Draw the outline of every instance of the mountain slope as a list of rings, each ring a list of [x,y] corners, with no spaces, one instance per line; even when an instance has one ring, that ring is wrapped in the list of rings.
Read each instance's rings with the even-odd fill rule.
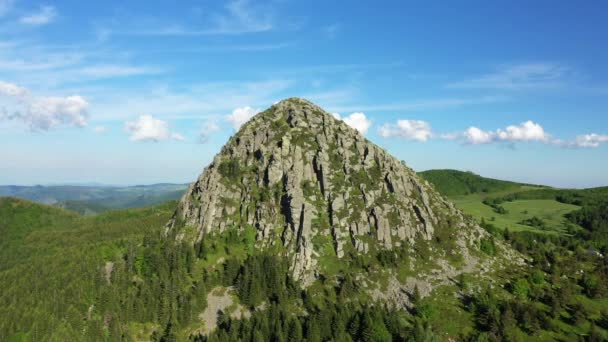
[[[473,269],[479,260],[472,255],[477,252],[479,241],[487,234],[473,222],[467,219],[426,182],[388,153],[363,137],[360,133],[308,101],[292,98],[281,102],[254,117],[233,136],[182,198],[175,215],[167,228],[179,232],[179,238],[199,242],[208,236],[232,229],[252,232],[256,238],[255,246],[259,249],[275,249],[290,259],[293,276],[309,285],[318,273],[331,274],[344,258],[399,249],[410,250],[430,249],[434,260],[446,270],[454,265]]]
[[[158,229],[169,220],[176,205],[175,201],[153,207],[109,212],[92,217],[82,217],[63,209],[14,198],[0,198],[0,311],[0,341],[82,341],[121,340],[119,333],[110,338],[107,331],[119,323],[114,312],[119,308],[124,308],[127,291],[123,288],[110,292],[108,278],[117,283],[115,276],[124,262],[123,256],[133,259],[132,253],[142,242],[144,236],[147,232]]]
[[[445,196],[454,196],[467,195],[477,193],[490,193],[502,191],[517,190],[523,187],[539,187],[533,185],[514,182],[483,177],[471,172],[447,169],[441,170],[429,170],[417,173],[418,175],[430,182],[439,192]]]

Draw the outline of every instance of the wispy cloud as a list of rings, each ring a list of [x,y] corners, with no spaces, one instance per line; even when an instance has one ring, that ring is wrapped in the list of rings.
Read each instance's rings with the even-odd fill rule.
[[[157,20],[145,20],[141,23],[137,23],[129,28],[126,24],[121,26],[128,28],[119,30],[115,30],[108,27],[101,27],[97,29],[99,39],[106,40],[112,35],[164,36],[200,36],[223,35],[234,35],[263,32],[272,30],[274,27],[274,12],[271,8],[265,7],[261,7],[258,3],[247,0],[234,0],[228,2],[221,11],[213,12],[203,16],[200,20],[208,23],[202,26],[193,24],[189,25],[171,23],[171,24],[164,23]]]
[[[141,64],[135,65],[130,62],[129,54],[122,54],[111,49],[101,49],[88,46],[48,46],[28,41],[2,41],[0,45],[5,45],[10,48],[0,50],[0,72],[6,77],[11,78],[15,82],[32,86],[59,87],[71,83],[88,83],[95,80],[141,76],[146,75],[154,75],[166,72],[165,68]]]
[[[141,67],[126,65],[113,65],[109,64],[107,65],[98,65],[82,67],[71,71],[74,76],[82,76],[94,78],[101,78],[124,77],[141,75],[156,74],[161,73],[163,69],[148,67]]]
[[[160,54],[171,54],[182,53],[186,54],[191,53],[216,52],[220,53],[231,52],[251,52],[270,51],[288,48],[296,44],[292,42],[281,42],[277,43],[262,43],[240,44],[235,44],[211,45],[188,47],[175,48],[170,50],[164,49],[143,49],[139,52],[149,54],[153,53]]]
[[[42,5],[37,12],[31,13],[20,18],[19,20],[22,24],[33,25],[37,26],[44,25],[51,23],[57,16],[57,12],[54,6]]]
[[[508,97],[502,96],[482,96],[484,97],[458,98],[440,98],[432,99],[414,100],[410,102],[404,102],[374,105],[342,106],[332,107],[331,109],[335,111],[354,111],[358,110],[367,111],[374,111],[378,112],[383,111],[409,111],[448,108],[459,107],[463,106],[493,103],[502,102],[508,100]]]
[[[152,87],[140,87],[136,88],[107,90],[104,96],[93,104],[96,111],[105,114],[103,120],[119,120],[130,117],[132,113],[154,113],[164,119],[170,118],[179,119],[203,119],[220,116],[233,110],[235,105],[259,108],[270,105],[276,99],[285,97],[281,95],[293,84],[291,80],[275,79],[277,80],[212,82],[192,85],[185,87],[171,87],[167,85],[159,85]]]
[[[60,52],[48,51],[45,49],[34,48],[31,46],[26,46],[17,42],[11,42],[11,48],[4,51],[0,51],[0,71],[9,72],[22,72],[47,70],[63,68],[76,65],[82,62],[85,56],[82,52]]]
[[[448,84],[448,88],[473,89],[492,89],[515,90],[538,89],[558,88],[564,84],[564,78],[570,69],[565,66],[553,63],[531,63],[529,64],[503,65],[498,67],[495,72],[479,76]]]
[[[593,133],[589,134],[578,135],[574,140],[554,140],[553,143],[560,146],[567,148],[596,148],[608,142],[608,134],[600,134]]]
[[[267,72],[286,75],[295,75],[317,73],[338,73],[369,70],[382,70],[402,67],[404,65],[402,62],[396,61],[395,62],[375,63],[354,63],[336,64],[314,65],[303,65],[296,68],[274,68],[271,70],[264,70],[265,74]]]
[[[220,128],[216,120],[214,119],[209,119],[204,122],[201,128],[198,139],[198,142],[202,144],[208,142],[210,135],[220,130]]]

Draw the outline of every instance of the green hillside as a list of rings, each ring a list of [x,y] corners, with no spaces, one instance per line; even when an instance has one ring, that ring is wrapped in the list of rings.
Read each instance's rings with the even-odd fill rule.
[[[167,222],[174,210],[175,202],[170,202],[149,208],[112,211],[93,217],[80,217],[70,212],[50,206],[37,204],[24,200],[12,198],[0,198],[0,318],[0,342],[11,336],[17,341],[78,341],[83,340],[82,334],[75,333],[84,329],[103,329],[105,317],[94,317],[93,307],[102,305],[102,297],[106,295],[107,287],[103,270],[106,262],[120,260],[127,251],[141,245],[146,231],[159,228]]]
[[[507,181],[488,178],[483,177],[471,172],[446,169],[444,170],[430,170],[417,173],[435,186],[437,190],[448,197],[466,195],[478,193],[493,193],[509,191],[515,191],[524,189],[537,188],[538,186]]]
[[[449,337],[455,340],[500,340],[577,341],[581,339],[600,341],[608,336],[608,269],[601,258],[587,252],[590,240],[586,236],[562,237],[513,232],[508,236],[495,233],[493,240],[512,245],[531,260],[531,267],[495,275],[493,286],[471,275],[440,287],[426,298],[412,298],[414,306],[407,310],[395,310],[369,304],[371,300],[357,291],[356,281],[347,274],[339,283],[325,280],[304,291],[290,278],[286,261],[268,252],[255,252],[255,236],[230,230],[205,239],[201,245],[188,247],[160,238],[159,231],[172,214],[175,201],[149,208],[112,211],[92,217],[80,217],[64,210],[17,199],[0,199],[0,231],[3,235],[0,261],[0,341],[252,341],[270,340],[285,341],[355,340],[368,341],[440,341]],[[205,337],[197,334],[205,329],[199,318],[211,305],[215,305],[223,292],[233,303],[222,308],[215,330]],[[382,252],[375,259],[361,258],[348,267],[364,267],[374,274],[400,259]],[[234,316],[237,309],[247,311],[249,319],[239,319]],[[483,250],[493,254],[491,241]],[[608,242],[597,240],[606,251]]]
[[[565,190],[536,185],[525,184],[488,178],[469,172],[453,170],[430,170],[419,173],[440,192],[448,197],[462,210],[484,224],[503,230],[507,229],[511,231],[527,231],[546,234],[557,234],[570,232],[574,229],[580,228],[574,221],[566,219],[566,215],[580,209],[583,199],[588,199],[593,190],[586,192],[579,190]]]
[[[359,291],[354,271],[362,270],[382,284],[380,290],[387,291],[390,286],[384,278],[396,268],[407,275],[410,255],[406,248],[397,253],[383,252],[369,256],[360,255],[342,267],[345,274],[339,280],[321,279],[304,291],[291,277],[287,260],[271,250],[262,251],[255,248],[256,239],[251,230],[239,231],[228,229],[224,233],[208,235],[200,244],[190,245],[163,238],[164,226],[173,213],[177,202],[168,202],[154,207],[109,211],[95,216],[83,217],[63,209],[13,198],[0,198],[0,341],[324,341],[438,341],[443,340],[600,341],[608,339],[608,238],[608,188],[579,190],[503,188],[499,186],[493,191],[454,196],[459,208],[479,219],[492,236],[482,242],[482,250],[489,255],[497,254],[496,244],[509,244],[527,258],[529,266],[498,273],[489,269],[484,278],[473,275],[462,276],[439,287],[427,296],[413,295],[411,308],[398,310],[375,305],[373,299]],[[217,315],[215,330],[201,322],[202,315]]]

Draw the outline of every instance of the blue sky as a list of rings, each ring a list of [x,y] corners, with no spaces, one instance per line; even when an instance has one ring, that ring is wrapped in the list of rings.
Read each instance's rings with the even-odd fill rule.
[[[37,184],[87,182],[115,184],[142,184],[160,182],[186,182],[193,181],[235,129],[254,113],[292,95],[307,98],[341,118],[415,169],[452,168],[473,171],[486,176],[566,187],[608,186],[608,47],[608,22],[604,19],[608,6],[604,1],[464,1],[446,6],[444,2],[364,1],[179,1],[132,1],[124,2],[0,0],[0,184]]]

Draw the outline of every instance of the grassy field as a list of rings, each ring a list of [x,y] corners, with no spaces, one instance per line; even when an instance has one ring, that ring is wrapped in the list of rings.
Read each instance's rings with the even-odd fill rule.
[[[453,199],[457,207],[481,222],[482,219],[500,229],[508,229],[511,231],[540,231],[548,233],[564,233],[568,226],[573,225],[564,218],[564,215],[580,208],[580,207],[573,205],[561,203],[554,200],[518,200],[501,204],[506,209],[507,213],[501,214],[497,213],[493,208],[483,203],[483,196],[475,193],[474,195],[460,196]],[[545,224],[545,228],[540,228],[528,225],[522,224],[523,221],[534,217],[540,218]]]
[[[472,216],[480,222],[485,221],[500,229],[508,229],[512,231],[531,231],[552,234],[565,233],[573,224],[567,221],[564,215],[573,211],[580,209],[580,206],[559,202],[554,199],[561,190],[543,186],[526,184],[487,178],[468,172],[453,170],[431,170],[419,173],[424,178],[433,184],[438,191],[449,198],[465,213]],[[514,193],[518,196],[513,201],[504,201],[498,205],[506,210],[500,212],[489,205],[482,203],[486,199],[491,199],[511,197]]]

